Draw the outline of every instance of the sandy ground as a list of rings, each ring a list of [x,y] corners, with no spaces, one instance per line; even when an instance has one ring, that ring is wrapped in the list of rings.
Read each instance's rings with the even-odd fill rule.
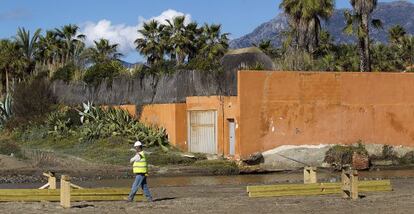
[[[393,179],[392,184],[395,191],[389,192],[366,193],[364,198],[354,201],[343,199],[338,195],[319,196],[293,197],[253,198],[249,198],[245,191],[245,186],[238,185],[226,186],[198,186],[176,187],[160,187],[151,189],[156,201],[152,203],[144,202],[136,202],[132,203],[120,202],[83,202],[73,203],[72,209],[64,209],[59,206],[59,203],[43,202],[35,203],[22,203],[16,202],[0,203],[0,213],[95,213],[211,213],[319,213],[413,213],[414,207],[414,178],[407,179]]]

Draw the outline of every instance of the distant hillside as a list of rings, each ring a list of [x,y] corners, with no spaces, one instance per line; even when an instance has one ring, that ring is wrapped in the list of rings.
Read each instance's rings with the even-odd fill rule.
[[[131,63],[121,60],[118,61],[125,67],[128,68],[134,68],[136,66],[143,65],[143,63],[138,63],[140,62],[136,63]]]
[[[371,35],[373,40],[383,42],[387,42],[387,32],[389,28],[397,24],[399,24],[403,26],[409,34],[414,34],[414,4],[406,1],[394,1],[396,2],[379,3],[372,16],[377,19],[381,19],[383,23],[383,29],[371,29]],[[268,22],[262,24],[252,32],[240,38],[232,40],[230,43],[230,48],[242,48],[251,46],[254,43],[258,43],[263,40],[271,40],[274,46],[279,46],[283,38],[281,36],[281,32],[287,29],[287,18],[285,14],[280,14],[276,17]],[[323,23],[333,37],[336,43],[348,43],[354,41],[354,37],[345,35],[342,31],[345,25],[345,20],[343,15],[344,9],[337,9],[327,23]]]

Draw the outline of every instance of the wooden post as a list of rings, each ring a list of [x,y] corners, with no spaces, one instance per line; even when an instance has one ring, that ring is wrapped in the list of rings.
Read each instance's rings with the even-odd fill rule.
[[[304,184],[308,184],[317,183],[316,171],[316,167],[311,167],[308,166],[304,167]]]
[[[61,182],[60,199],[60,205],[64,208],[69,208],[71,207],[70,202],[71,199],[69,198],[71,197],[70,192],[70,187],[71,189],[70,182],[70,177],[66,175],[62,175],[61,178]]]
[[[342,170],[341,178],[342,182],[342,188],[341,186],[342,192],[343,199],[344,198],[350,198],[354,200],[358,199],[358,174],[357,170],[353,170],[350,166],[349,168],[343,169]]]
[[[54,173],[52,172],[46,172],[48,173],[43,173],[43,177],[44,176],[48,178],[48,183],[47,183],[38,189],[45,189],[47,188],[52,189],[56,189],[56,178]]]
[[[47,172],[49,173],[44,173],[44,175],[48,177],[49,189],[56,189],[56,178],[54,173],[52,172]]]

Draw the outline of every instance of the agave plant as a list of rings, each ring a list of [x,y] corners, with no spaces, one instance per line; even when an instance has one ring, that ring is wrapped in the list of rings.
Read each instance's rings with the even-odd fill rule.
[[[84,109],[82,110],[84,111],[79,111],[81,123],[84,123],[85,116],[88,116],[90,113],[95,107],[94,108],[93,103],[88,101],[87,103],[82,103]]]
[[[168,143],[166,131],[164,128],[160,128],[152,126],[153,127],[146,127],[146,129],[136,133],[136,138],[144,143],[145,146],[149,147],[158,146],[164,151],[168,151]]]
[[[1,102],[0,100],[0,128],[3,127],[4,127],[5,123],[11,118],[12,114],[12,98],[10,94],[7,94]]]
[[[51,134],[65,134],[69,132],[70,131],[71,119],[66,117],[66,112],[62,111],[56,111],[58,112],[53,112],[48,115],[46,119],[46,123],[51,129],[52,130],[48,132]]]
[[[168,148],[168,144],[167,135],[165,129],[152,126],[147,126],[133,117],[125,110],[114,108],[108,108],[96,107],[90,102],[83,104],[83,111],[79,111],[83,125],[81,131],[83,140],[90,140],[112,136],[122,136],[132,141],[139,140],[144,143],[144,145],[149,147],[158,146],[167,152]]]

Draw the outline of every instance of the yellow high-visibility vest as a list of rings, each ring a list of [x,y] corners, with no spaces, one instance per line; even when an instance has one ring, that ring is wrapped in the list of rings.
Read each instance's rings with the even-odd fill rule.
[[[144,152],[142,151],[140,152],[139,153],[140,157],[141,157],[140,161],[135,161],[133,164],[133,173],[138,174],[138,173],[142,173],[146,174],[148,171],[148,167]]]

